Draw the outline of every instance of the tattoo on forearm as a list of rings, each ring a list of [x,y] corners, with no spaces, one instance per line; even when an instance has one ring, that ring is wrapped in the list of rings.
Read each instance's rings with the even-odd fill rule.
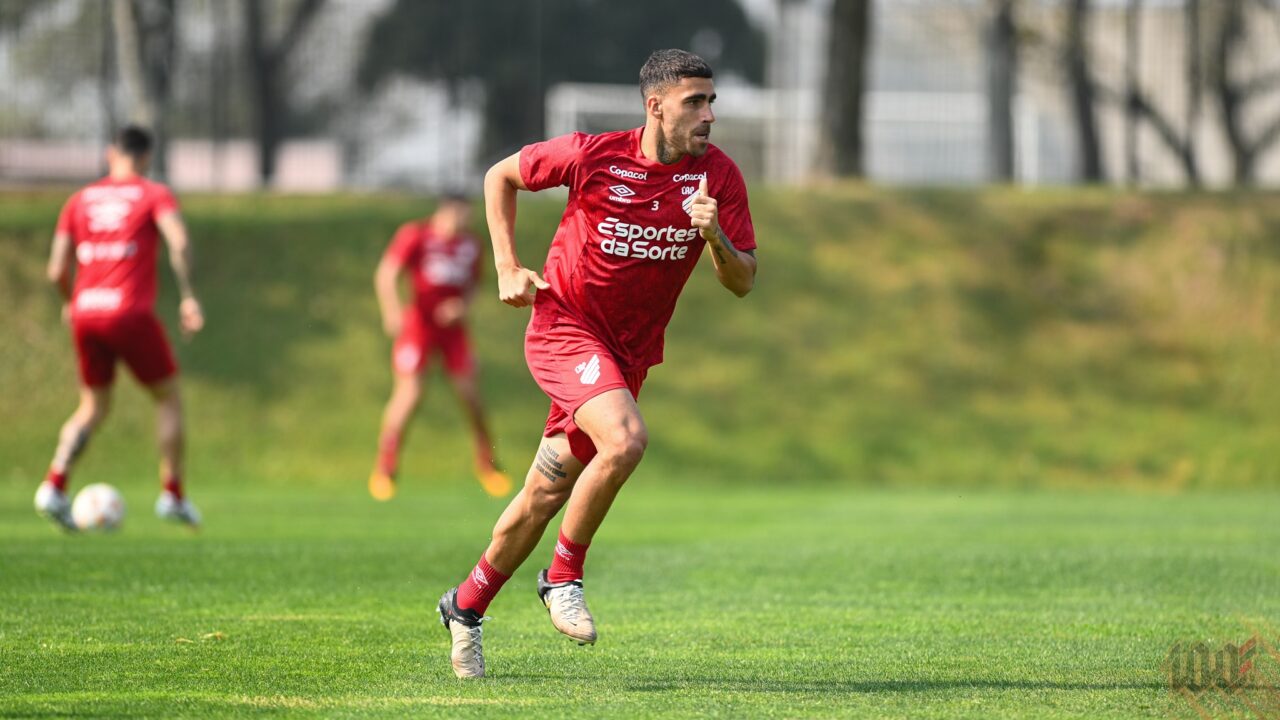
[[[539,450],[535,463],[535,469],[550,481],[554,483],[558,479],[567,478],[567,474],[563,469],[563,465],[559,460],[559,454],[548,446],[544,445]]]
[[[738,253],[722,230],[717,229],[719,242],[710,244],[718,264],[722,264],[729,261],[730,258],[738,258]]]

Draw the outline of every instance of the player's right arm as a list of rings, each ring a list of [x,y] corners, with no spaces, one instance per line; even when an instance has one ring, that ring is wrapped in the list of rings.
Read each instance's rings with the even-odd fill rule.
[[[516,215],[516,198],[518,190],[529,190],[520,173],[520,153],[517,152],[492,166],[486,174],[484,184],[486,216],[492,242],[499,289],[499,296],[502,302],[515,307],[524,307],[533,303],[535,289],[547,290],[551,286],[534,271],[522,266],[516,252],[514,231]]]
[[[180,297],[179,314],[180,327],[184,335],[189,337],[203,328],[204,320],[202,307],[194,292],[191,282],[192,254],[188,233],[180,212],[175,207],[163,211],[154,219],[168,247],[170,264],[174,274]]]

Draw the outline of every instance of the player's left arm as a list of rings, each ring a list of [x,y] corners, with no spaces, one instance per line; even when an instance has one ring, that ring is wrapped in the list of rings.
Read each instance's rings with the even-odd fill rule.
[[[722,285],[739,297],[745,297],[753,288],[757,267],[757,261],[753,251],[737,249],[720,226],[717,200],[709,196],[706,178],[701,181],[690,209],[691,225],[698,228],[710,251],[717,277]]]
[[[69,309],[72,296],[71,268],[74,261],[74,247],[71,235],[67,232],[60,230],[54,233],[47,271],[47,278],[58,289],[63,301],[63,320],[68,321],[70,316]]]
[[[188,337],[202,329],[204,322],[202,307],[195,294],[191,283],[192,253],[186,226],[179,211],[175,208],[162,213],[154,220],[164,238],[169,251],[169,260],[174,273],[181,300],[179,306],[180,326],[184,335]]]

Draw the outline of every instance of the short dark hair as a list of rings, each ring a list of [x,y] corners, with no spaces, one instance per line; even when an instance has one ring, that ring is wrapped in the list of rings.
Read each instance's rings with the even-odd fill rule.
[[[686,77],[713,78],[713,72],[709,65],[698,55],[679,49],[663,49],[654,51],[642,66],[639,77],[642,96],[647,98],[652,92],[662,90],[671,85],[677,84]]]
[[[149,154],[153,145],[152,133],[147,129],[139,125],[131,124],[119,129],[114,139],[114,145],[122,152],[132,158],[137,159]]]
[[[458,204],[470,206],[472,199],[468,193],[462,190],[449,190],[440,195],[438,203],[441,207],[448,204]]]

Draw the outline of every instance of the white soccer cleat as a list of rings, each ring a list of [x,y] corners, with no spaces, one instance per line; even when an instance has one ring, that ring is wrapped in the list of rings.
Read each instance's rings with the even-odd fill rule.
[[[459,608],[457,604],[457,587],[446,592],[442,597],[437,609],[442,623],[451,633],[452,641],[450,658],[454,673],[459,678],[479,678],[485,676],[485,661],[483,653],[481,624],[485,618],[473,610]]]
[[[71,504],[64,493],[48,481],[44,481],[39,486],[34,498],[34,506],[37,513],[51,521],[62,529],[69,531],[78,531],[71,514]]]
[[[201,515],[197,508],[186,498],[179,498],[169,491],[163,491],[157,499],[155,506],[155,512],[158,518],[184,524],[194,528],[201,525]]]
[[[578,580],[554,584],[549,583],[547,579],[547,570],[543,569],[538,576],[538,594],[548,610],[552,624],[557,630],[575,640],[581,645],[594,644],[597,639],[594,619],[585,602],[582,582]]]

